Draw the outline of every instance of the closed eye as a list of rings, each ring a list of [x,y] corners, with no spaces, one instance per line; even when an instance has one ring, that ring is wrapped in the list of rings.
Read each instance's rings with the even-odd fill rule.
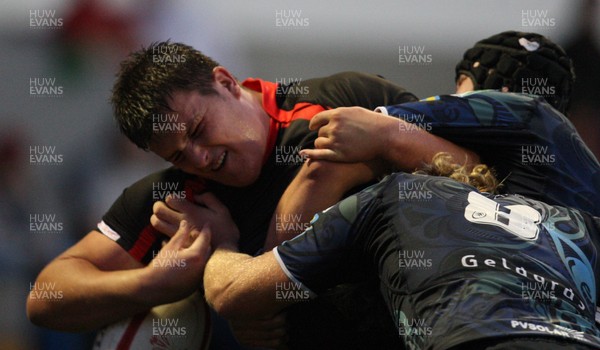
[[[174,164],[180,161],[182,157],[182,152],[180,151],[176,151],[173,155],[166,159],[169,162]]]
[[[201,132],[201,127],[202,121],[201,121],[197,123],[195,128],[192,134],[192,137],[195,138],[199,136]]]

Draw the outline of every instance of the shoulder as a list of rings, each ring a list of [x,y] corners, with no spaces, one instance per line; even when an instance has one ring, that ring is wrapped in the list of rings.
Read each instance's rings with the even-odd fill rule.
[[[160,186],[167,183],[183,183],[186,179],[190,179],[192,177],[185,173],[180,170],[173,167],[167,168],[150,174],[132,184],[131,186],[127,187],[125,191],[129,191],[134,192],[151,190]]]
[[[135,208],[139,210],[146,211],[150,210],[154,202],[158,200],[164,200],[167,195],[171,193],[184,196],[184,190],[195,190],[205,185],[202,181],[195,176],[187,174],[180,170],[172,167],[149,174],[141,179],[124,189],[121,195],[113,205],[113,208],[123,206],[130,209]]]
[[[525,104],[534,105],[538,103],[547,103],[543,98],[539,96],[522,93],[510,92],[503,92],[496,90],[475,90],[477,91],[472,91],[461,94],[453,95],[452,96],[469,100],[475,99],[492,100],[497,101],[501,103],[508,104],[512,105],[517,104],[521,105]]]
[[[378,86],[393,87],[404,90],[399,86],[379,75],[354,71],[345,71],[324,77],[306,80],[308,82],[312,82],[324,88],[342,88],[355,87]]]

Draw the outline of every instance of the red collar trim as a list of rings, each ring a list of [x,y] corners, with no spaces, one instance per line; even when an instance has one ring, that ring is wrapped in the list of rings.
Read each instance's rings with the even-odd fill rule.
[[[262,107],[270,117],[269,128],[269,132],[267,140],[267,145],[263,159],[263,165],[266,163],[275,145],[278,133],[281,126],[280,115],[280,110],[276,102],[276,94],[277,84],[275,83],[265,81],[261,79],[249,78],[242,82],[242,86],[262,94]]]

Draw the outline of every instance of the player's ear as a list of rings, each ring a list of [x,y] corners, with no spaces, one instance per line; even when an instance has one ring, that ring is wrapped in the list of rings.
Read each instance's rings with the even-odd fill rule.
[[[223,87],[228,91],[234,95],[238,98],[241,92],[241,88],[238,83],[237,80],[226,68],[221,66],[216,66],[218,67],[213,68],[213,78],[215,83]]]

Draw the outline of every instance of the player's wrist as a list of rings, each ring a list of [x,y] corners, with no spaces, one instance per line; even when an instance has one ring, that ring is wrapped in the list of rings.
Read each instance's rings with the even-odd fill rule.
[[[160,280],[156,274],[157,271],[152,262],[144,267],[137,276],[136,291],[135,295],[139,298],[136,302],[149,307],[157,305],[163,300],[164,288],[160,288]]]
[[[183,291],[185,287],[170,280],[173,276],[169,273],[165,267],[169,263],[155,263],[151,262],[141,270],[137,277],[138,283],[136,283],[137,289],[135,294],[139,297],[135,301],[147,307],[155,307],[153,306],[174,302],[185,296]]]
[[[401,146],[400,142],[402,137],[399,132],[400,128],[399,123],[403,122],[396,118],[383,115],[381,115],[379,119],[379,125],[380,125],[377,139],[381,140],[379,150],[379,159],[383,159],[385,161],[396,165],[397,155],[398,150]]]

